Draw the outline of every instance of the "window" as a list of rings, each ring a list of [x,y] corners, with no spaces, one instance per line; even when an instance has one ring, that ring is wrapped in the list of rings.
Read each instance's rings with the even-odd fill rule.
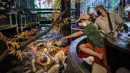
[[[112,11],[114,7],[118,6],[118,5],[120,2],[120,0],[81,0],[80,8],[80,12],[81,14],[84,13],[95,12],[94,9],[97,5],[102,4],[108,11]]]
[[[35,8],[42,9],[48,9],[52,8],[55,3],[56,0],[35,0]]]

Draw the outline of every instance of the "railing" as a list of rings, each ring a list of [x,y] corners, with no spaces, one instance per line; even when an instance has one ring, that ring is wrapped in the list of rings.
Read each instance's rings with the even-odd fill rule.
[[[85,68],[82,64],[82,63],[77,54],[77,47],[80,42],[81,41],[87,38],[87,36],[82,36],[78,38],[71,42],[68,54],[68,72],[71,73],[80,73],[78,72],[83,73],[91,73],[86,69],[88,68]]]

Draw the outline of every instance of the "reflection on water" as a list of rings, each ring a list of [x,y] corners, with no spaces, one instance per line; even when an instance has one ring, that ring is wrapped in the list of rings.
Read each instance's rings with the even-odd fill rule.
[[[120,32],[118,37],[115,42],[117,44],[119,45],[117,46],[120,46],[124,48],[130,48],[130,38],[129,33],[130,35],[130,29],[127,34],[125,31]],[[130,28],[130,23],[128,24],[127,24]]]

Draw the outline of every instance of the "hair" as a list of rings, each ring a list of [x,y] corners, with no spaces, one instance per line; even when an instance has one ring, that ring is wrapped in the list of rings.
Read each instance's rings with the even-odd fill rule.
[[[96,6],[95,10],[96,8],[96,12],[99,8],[105,10],[103,11],[107,11],[104,6],[100,4],[101,5]]]

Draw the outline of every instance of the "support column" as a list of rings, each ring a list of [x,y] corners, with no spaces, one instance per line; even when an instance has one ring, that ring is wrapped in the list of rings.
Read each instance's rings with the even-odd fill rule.
[[[69,17],[71,17],[71,0],[61,0],[61,12],[65,11],[65,9],[66,7],[64,6],[67,6],[67,10],[65,14],[63,15],[62,19]],[[63,36],[67,36],[67,35],[71,34],[71,21],[69,19],[69,23],[64,25],[61,30],[61,31],[63,35]]]
[[[130,21],[130,12],[128,12],[128,21]]]
[[[119,12],[119,16],[123,19],[124,17],[125,5],[125,0],[120,0]]]
[[[76,13],[76,19],[78,19],[80,15],[80,2],[76,2],[78,3],[75,3],[75,7]]]

